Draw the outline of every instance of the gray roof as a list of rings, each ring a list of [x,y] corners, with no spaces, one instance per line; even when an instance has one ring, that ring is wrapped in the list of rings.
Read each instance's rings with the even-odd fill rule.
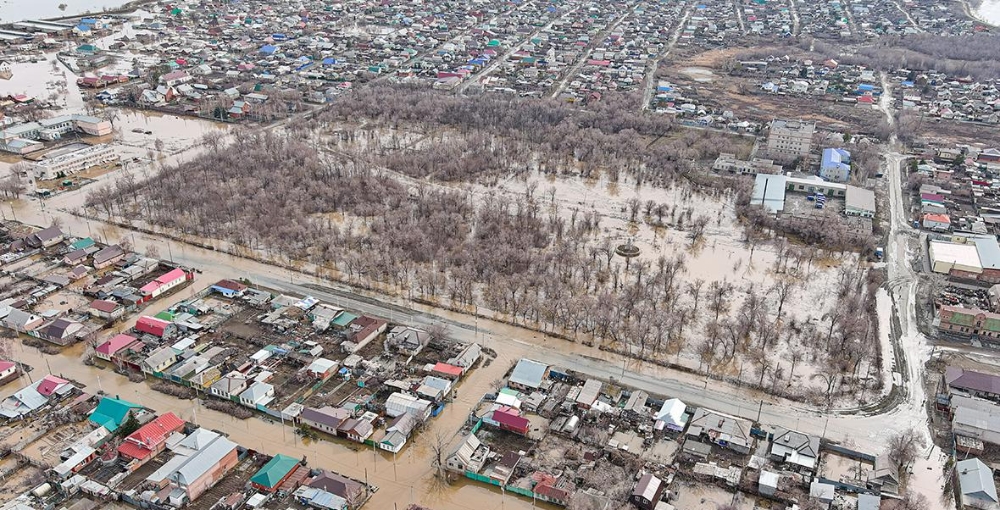
[[[865,210],[874,212],[876,209],[875,195],[873,191],[861,188],[855,186],[847,185],[845,195],[845,205],[849,208]]]
[[[170,346],[164,346],[150,354],[146,359],[145,362],[149,367],[157,367],[165,362],[176,358],[176,354]]]
[[[93,259],[95,264],[101,264],[124,254],[124,250],[118,245],[111,245],[95,253]]]
[[[61,237],[64,235],[59,227],[55,226],[51,226],[34,233],[28,238],[29,242],[28,244],[32,246],[32,241],[36,241],[39,243],[45,243]]]
[[[0,415],[11,418],[26,414],[45,405],[48,401],[46,397],[40,394],[36,389],[37,383],[18,391],[0,403]]]
[[[641,390],[634,390],[630,396],[626,404],[624,409],[628,411],[638,412],[642,412],[644,409],[648,400],[648,393]]]
[[[956,471],[959,477],[959,484],[963,499],[970,498],[997,504],[998,498],[995,484],[993,477],[992,470],[977,458],[972,458],[960,461],[956,465]]]
[[[37,321],[39,317],[31,313],[16,308],[12,308],[3,321],[8,325],[17,329],[22,329],[30,322]]]
[[[985,269],[1000,269],[1000,245],[993,235],[988,237],[976,237],[972,239],[976,245],[980,260],[981,266]]]
[[[309,487],[321,489],[328,492],[349,500],[364,490],[364,485],[361,483],[329,471],[324,470],[308,483]]]
[[[877,495],[867,494],[858,494],[858,510],[879,510],[881,502],[881,497]]]
[[[387,432],[400,432],[404,437],[408,437],[412,431],[414,427],[418,424],[418,420],[416,416],[410,413],[405,413],[392,420],[386,427]]]
[[[267,383],[256,381],[248,388],[240,394],[240,398],[245,398],[251,401],[256,402],[265,396],[269,392],[273,390],[273,386]]]
[[[824,501],[832,501],[835,495],[835,486],[831,484],[818,482],[818,481],[813,480],[810,485],[810,497]]]
[[[800,453],[817,459],[819,455],[820,438],[808,435],[795,431],[778,428],[773,435],[772,452],[776,446],[780,445],[794,450]]]
[[[179,453],[146,479],[156,482],[168,478],[175,481],[182,486],[191,484],[206,473],[211,470],[224,458],[237,448],[236,444],[220,434],[202,429],[198,429],[181,442],[194,452],[189,454]]]
[[[529,359],[521,359],[515,367],[509,378],[509,382],[522,385],[527,387],[536,388],[540,386],[548,365]]]
[[[587,405],[593,404],[597,399],[600,394],[603,385],[600,380],[592,379],[587,379],[584,384],[576,400],[577,403]]]
[[[705,433],[712,437],[714,442],[725,441],[731,444],[749,447],[752,441],[750,434],[751,424],[748,420],[731,416],[704,408],[698,408],[692,420],[687,434],[696,436]]]
[[[771,129],[781,129],[796,130],[811,133],[815,131],[816,122],[809,122],[797,120],[789,120],[775,119],[771,125]]]

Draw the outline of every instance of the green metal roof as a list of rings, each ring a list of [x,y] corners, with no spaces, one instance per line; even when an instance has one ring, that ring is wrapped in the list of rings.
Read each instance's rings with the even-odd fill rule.
[[[273,488],[285,478],[298,464],[300,460],[281,454],[277,454],[255,474],[251,477],[251,482],[264,487]]]
[[[994,318],[987,318],[984,322],[983,329],[993,332],[1000,332],[1000,319]]]
[[[111,432],[115,432],[125,420],[130,410],[135,409],[142,408],[141,405],[115,398],[105,397],[100,402],[88,419],[93,423],[103,426]]]
[[[170,312],[165,310],[155,315],[155,318],[170,322],[174,321],[174,314]]]
[[[70,244],[70,249],[74,250],[87,248],[95,245],[95,241],[89,237],[85,237],[87,238],[80,239]]]
[[[966,326],[972,326],[975,321],[975,316],[970,314],[956,312],[952,316],[949,323],[957,325]]]
[[[333,324],[341,327],[345,327],[349,325],[353,321],[359,317],[349,312],[346,311],[339,314],[332,322]]]

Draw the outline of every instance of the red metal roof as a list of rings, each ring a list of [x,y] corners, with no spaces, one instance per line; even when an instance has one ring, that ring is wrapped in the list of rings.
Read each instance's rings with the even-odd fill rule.
[[[162,337],[165,332],[169,322],[154,317],[144,316],[136,322],[136,330],[146,333]]]
[[[433,370],[435,372],[456,376],[457,377],[462,375],[463,369],[460,367],[445,363],[439,362],[434,365]]]
[[[36,389],[42,396],[49,396],[57,390],[61,386],[69,382],[53,375],[47,375],[42,380]]]
[[[176,268],[158,277],[155,281],[161,284],[167,284],[179,279],[186,279],[186,274],[181,268]]]
[[[500,424],[501,428],[506,428],[515,431],[526,433],[530,427],[530,423],[528,419],[500,410],[498,410],[493,413],[493,420]]]
[[[152,421],[143,426],[127,437],[118,450],[122,454],[133,458],[142,460],[147,458],[164,443],[171,433],[179,431],[183,428],[185,422],[171,412],[159,416]]]
[[[103,354],[112,355],[136,341],[136,338],[125,334],[119,334],[97,347],[96,351]]]

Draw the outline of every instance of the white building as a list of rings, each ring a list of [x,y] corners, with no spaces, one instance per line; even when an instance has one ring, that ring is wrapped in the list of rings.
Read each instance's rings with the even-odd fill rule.
[[[790,161],[796,158],[808,156],[811,148],[812,138],[815,132],[815,123],[792,120],[774,120],[771,124],[767,144],[767,152],[772,158]]]
[[[49,180],[68,176],[92,167],[118,161],[120,157],[111,146],[104,144],[88,147],[49,158],[45,158],[34,164],[33,169],[38,180]]]
[[[845,214],[851,216],[856,216],[868,218],[873,218],[876,211],[875,195],[873,191],[853,186],[847,184],[845,196]]]
[[[966,508],[974,508],[984,510],[991,510],[1000,509],[1000,501],[998,497],[992,471],[987,465],[977,458],[972,458],[956,462],[955,469],[958,475],[962,506]]]
[[[390,417],[394,418],[406,413],[414,414],[420,421],[424,421],[430,417],[432,402],[407,394],[397,392],[390,395],[386,403],[386,414]]]
[[[980,274],[983,270],[977,247],[974,243],[955,243],[939,241],[930,241],[928,250],[932,271],[939,273],[947,274],[954,270],[969,273]]]

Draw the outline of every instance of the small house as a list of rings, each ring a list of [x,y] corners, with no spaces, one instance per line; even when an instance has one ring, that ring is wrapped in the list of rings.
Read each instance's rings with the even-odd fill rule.
[[[227,298],[235,298],[242,297],[248,288],[247,286],[234,280],[225,279],[218,282],[211,287],[211,290],[216,293],[220,294]]]
[[[535,390],[540,388],[548,370],[548,366],[539,362],[528,359],[521,359],[514,368],[508,380],[508,385],[513,388],[523,391]]]
[[[250,484],[252,488],[264,493],[273,493],[300,468],[300,460],[281,454],[277,454],[250,478]]]
[[[99,345],[95,350],[95,356],[106,361],[110,361],[115,354],[125,349],[137,341],[135,337],[124,334],[119,334]]]
[[[662,481],[651,473],[645,473],[636,484],[629,500],[641,510],[653,510],[661,499],[665,486]]]
[[[150,422],[144,425],[127,437],[123,443],[118,447],[118,452],[122,457],[143,463],[164,450],[166,446],[166,442],[170,435],[183,429],[185,422],[171,412],[159,416]]]
[[[125,310],[124,306],[114,301],[98,299],[91,302],[89,308],[89,312],[92,317],[103,319],[107,321],[114,321],[118,319],[124,314]]]
[[[309,374],[317,379],[326,380],[335,373],[338,366],[337,362],[324,358],[317,358],[305,369]]]
[[[93,267],[98,270],[111,266],[121,260],[125,257],[125,251],[118,245],[112,245],[104,248],[94,254],[93,259]]]
[[[60,243],[65,239],[65,235],[58,226],[52,226],[34,233],[25,238],[25,242],[29,247],[37,249],[48,248]]]
[[[175,330],[175,326],[171,323],[165,320],[154,317],[146,316],[142,316],[137,322],[135,327],[136,331],[162,338],[169,335]]]

